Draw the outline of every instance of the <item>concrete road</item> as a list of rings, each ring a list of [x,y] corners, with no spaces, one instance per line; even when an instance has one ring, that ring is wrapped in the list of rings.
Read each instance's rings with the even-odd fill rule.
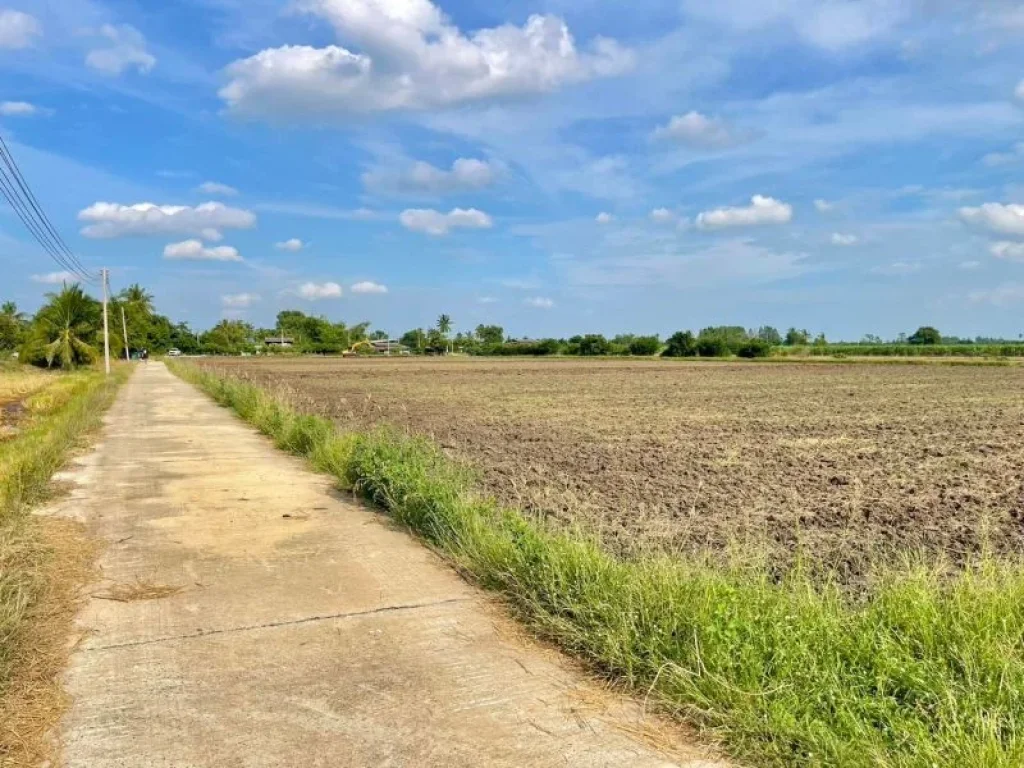
[[[55,512],[80,517],[105,543],[101,580],[89,588],[93,596],[79,619],[84,638],[74,653],[65,683],[74,702],[60,729],[65,765],[86,768],[137,766],[297,767],[304,766],[712,766],[674,730],[643,719],[636,705],[600,690],[553,652],[530,643],[483,594],[462,581],[419,542],[332,488],[330,481],[274,449],[265,439],[156,363],[142,364],[114,404],[98,444],[67,475],[77,487]],[[138,588],[173,587],[181,591],[155,600],[110,600],[131,585]]]

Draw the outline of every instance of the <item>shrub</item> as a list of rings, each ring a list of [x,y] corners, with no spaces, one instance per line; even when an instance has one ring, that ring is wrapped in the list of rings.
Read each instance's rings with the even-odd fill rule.
[[[696,339],[693,333],[689,331],[682,331],[674,334],[668,339],[665,350],[662,352],[662,356],[669,357],[692,357],[697,355],[697,350]]]
[[[772,346],[768,341],[759,338],[755,338],[749,340],[740,346],[736,352],[737,356],[750,359],[755,358],[761,358],[770,356],[772,350]]]
[[[702,357],[729,357],[733,352],[725,338],[714,336],[707,336],[697,339],[696,344],[697,354]]]
[[[657,354],[661,345],[658,336],[641,336],[632,340],[629,345],[629,353],[638,356],[651,356]]]

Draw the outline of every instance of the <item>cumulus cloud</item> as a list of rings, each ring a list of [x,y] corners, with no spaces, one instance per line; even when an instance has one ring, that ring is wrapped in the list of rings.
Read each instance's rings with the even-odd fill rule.
[[[471,158],[458,158],[453,162],[450,170],[440,169],[426,162],[417,162],[408,168],[400,170],[379,169],[363,173],[362,180],[367,188],[375,192],[384,193],[436,195],[478,190],[493,184],[498,177],[499,169],[495,163]]]
[[[858,242],[858,237],[852,234],[834,233],[831,236],[831,244],[839,246],[852,246]]]
[[[36,18],[26,13],[11,9],[2,9],[0,13],[0,48],[13,49],[24,49],[32,46],[38,37],[42,35],[42,26]]]
[[[337,282],[326,282],[322,283],[306,282],[299,286],[297,293],[301,297],[308,300],[315,300],[339,298],[344,294],[342,288]]]
[[[998,167],[1013,164],[1020,162],[1024,162],[1024,142],[1018,142],[1011,148],[1009,152],[999,153],[990,153],[985,155],[982,159],[983,164],[989,167]]]
[[[792,206],[770,197],[758,195],[753,195],[750,207],[728,207],[701,212],[696,218],[696,224],[699,229],[708,230],[737,227],[787,223],[792,220]]]
[[[814,206],[818,212],[822,213],[826,213],[831,211],[835,208],[835,204],[823,199],[815,199],[814,202]]]
[[[302,250],[304,246],[303,240],[296,238],[292,238],[287,240],[275,243],[275,248],[286,251],[295,252]]]
[[[164,258],[170,260],[239,262],[243,260],[236,248],[229,246],[206,247],[200,240],[190,239],[181,242],[169,244],[164,248],[163,254]]]
[[[607,224],[613,221],[614,217],[611,213],[607,212],[601,212],[595,217],[595,221],[599,224]]]
[[[104,46],[92,50],[87,54],[85,62],[87,66],[106,75],[117,76],[129,69],[134,69],[141,74],[145,74],[152,70],[157,62],[156,58],[146,50],[146,41],[142,34],[130,25],[117,25],[105,24],[95,33],[105,40]]]
[[[554,302],[552,299],[545,297],[531,297],[524,300],[524,303],[529,306],[542,309],[549,309],[554,307]]]
[[[653,132],[652,137],[657,140],[670,141],[696,149],[711,150],[729,148],[750,140],[750,136],[734,130],[721,120],[707,116],[695,111],[691,111],[683,115],[673,116],[667,124],[659,127]]]
[[[1024,302],[1024,283],[1007,282],[989,290],[976,290],[971,292],[968,297],[972,303],[989,303],[1001,307]]]
[[[57,285],[65,283],[75,283],[80,282],[80,278],[67,271],[60,271],[31,275],[31,280],[35,282],[50,285]]]
[[[229,294],[221,296],[222,305],[227,308],[239,309],[246,308],[261,300],[261,296],[253,293],[241,293],[237,294]]]
[[[1024,102],[1024,78],[1018,84],[1015,90],[1015,95],[1018,101]]]
[[[921,267],[920,263],[914,262],[897,261],[890,264],[877,266],[870,270],[872,273],[877,274],[891,276],[902,276],[912,274],[920,271]]]
[[[208,241],[220,241],[223,229],[248,229],[256,224],[256,216],[251,211],[229,207],[217,202],[207,202],[194,207],[152,204],[148,202],[131,205],[124,205],[116,203],[98,202],[79,212],[78,219],[89,224],[80,231],[83,235],[93,238],[108,238],[172,234],[197,235]]]
[[[210,195],[221,196],[235,196],[239,194],[237,189],[229,185],[213,181],[205,181],[197,187],[197,191]]]
[[[960,218],[970,224],[999,233],[1015,235],[1024,235],[1024,205],[1018,204],[1002,204],[994,203],[985,203],[977,207],[963,207],[959,209]]]
[[[674,212],[666,208],[659,208],[651,210],[649,217],[652,221],[661,224],[675,223],[677,217]]]
[[[1015,242],[1002,241],[991,244],[990,251],[995,257],[1009,261],[1018,262],[1024,262],[1024,243],[1020,242]]]
[[[33,116],[39,114],[41,110],[33,104],[22,101],[5,101],[0,103],[0,115],[10,117]]]
[[[269,48],[227,67],[228,82],[218,93],[234,112],[267,117],[309,115],[337,116],[380,111],[442,107],[496,97],[550,92],[568,84],[619,74],[633,67],[633,54],[612,40],[598,37],[581,50],[563,20],[552,15],[531,15],[522,27],[507,24],[464,34],[438,7],[428,0],[300,0],[299,9],[329,21],[339,38],[353,43],[363,51],[358,53],[335,44],[320,48],[304,45]]]
[[[352,285],[350,289],[353,294],[384,294],[388,293],[388,288],[384,285],[370,281],[361,281]]]
[[[470,229],[486,229],[493,226],[493,219],[487,214],[474,208],[468,209],[455,208],[448,213],[444,213],[433,209],[407,209],[401,213],[399,219],[401,224],[407,229],[436,236],[446,235],[453,229],[461,228]]]

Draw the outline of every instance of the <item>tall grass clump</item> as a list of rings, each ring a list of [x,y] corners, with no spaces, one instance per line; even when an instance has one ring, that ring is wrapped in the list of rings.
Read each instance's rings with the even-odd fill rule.
[[[111,403],[119,385],[130,371],[120,367],[109,380],[95,370],[63,375],[29,398],[21,432],[0,444],[0,698],[6,693],[16,661],[32,651],[34,640],[26,620],[46,588],[43,564],[46,552],[27,513],[28,507],[45,497],[51,476],[63,465],[70,451],[80,444],[83,435],[98,425],[105,409]]]
[[[297,414],[253,386],[176,364],[175,371],[225,404],[252,414],[251,420],[280,445],[308,458],[412,529],[484,587],[500,592],[528,625],[608,677],[711,733],[735,756],[756,765],[795,766],[992,767],[1024,765],[1024,572],[1018,563],[983,559],[952,577],[946,569],[911,565],[876,574],[868,590],[856,593],[798,566],[780,578],[758,564],[722,565],[703,560],[660,557],[617,559],[588,537],[555,530],[478,494],[471,470],[450,459],[430,441],[386,430],[340,436],[327,420]]]

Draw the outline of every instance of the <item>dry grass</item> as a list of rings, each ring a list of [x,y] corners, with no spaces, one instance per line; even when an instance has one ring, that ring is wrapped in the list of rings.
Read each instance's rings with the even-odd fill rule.
[[[178,594],[184,590],[184,586],[161,584],[138,579],[133,582],[115,584],[103,592],[93,593],[92,598],[120,602],[138,602],[165,598]]]
[[[80,524],[65,519],[42,518],[26,521],[19,532],[0,541],[4,553],[0,561],[32,572],[37,591],[19,630],[25,641],[11,644],[16,650],[11,661],[12,672],[6,694],[0,698],[0,764],[8,768],[33,768],[47,761],[55,765],[59,746],[48,733],[70,704],[60,682],[60,677],[75,643],[70,641],[74,617],[83,599],[81,586],[93,577],[96,548]]]

